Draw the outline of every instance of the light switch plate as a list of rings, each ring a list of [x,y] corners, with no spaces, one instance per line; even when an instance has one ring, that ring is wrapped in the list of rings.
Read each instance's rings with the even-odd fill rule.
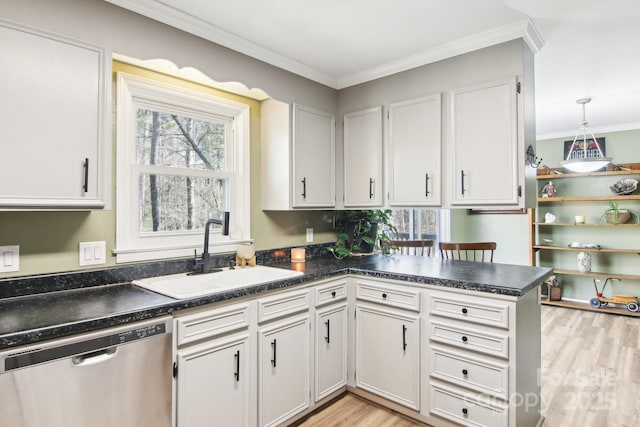
[[[14,245],[10,246],[0,246],[0,272],[15,272],[19,271],[19,245]]]
[[[79,242],[79,265],[81,266],[102,264],[106,263],[106,257],[105,253],[106,247],[106,241],[97,241],[93,242]]]
[[[312,243],[313,241],[313,228],[306,228],[306,242],[308,243]]]

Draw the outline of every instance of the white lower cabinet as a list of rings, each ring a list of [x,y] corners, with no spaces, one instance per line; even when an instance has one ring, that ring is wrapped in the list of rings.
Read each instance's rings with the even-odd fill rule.
[[[345,276],[310,284],[302,289],[274,293],[239,303],[223,303],[175,314],[174,427],[225,426],[276,426],[294,422],[347,389],[436,427],[466,426],[533,427],[540,423],[540,386],[537,378],[540,366],[540,309],[536,290],[518,298],[483,295],[479,292],[440,288],[368,277]]]
[[[250,385],[247,373],[248,363],[248,334],[242,334],[227,340],[215,340],[211,343],[193,346],[177,353],[177,361],[179,368],[179,375],[177,383],[177,425],[193,427],[198,426],[209,426],[216,420],[224,420],[224,426],[250,426],[249,413],[249,399]]]
[[[251,350],[249,327],[250,304],[241,304],[216,309],[212,309],[177,317],[175,330],[177,348],[175,353],[174,380],[175,402],[175,426],[180,427],[210,426],[217,420],[224,420],[224,426],[251,426],[250,396],[252,383],[249,363]]]
[[[315,402],[338,390],[346,385],[347,376],[347,303],[342,304],[329,306],[316,311],[315,329]]]
[[[540,342],[539,305],[537,301],[537,292],[531,292],[518,300],[510,299],[488,298],[474,295],[470,292],[448,292],[436,290],[426,291],[425,342],[427,351],[422,362],[427,368],[423,389],[427,391],[422,413],[429,416],[429,423],[435,425],[455,425],[496,427],[519,426],[536,426],[540,421],[540,388],[537,377],[540,366]]]
[[[289,292],[258,300],[258,426],[277,426],[310,406],[310,372],[311,360],[310,346],[309,291]]]
[[[310,363],[309,340],[309,316],[305,315],[279,322],[259,330],[259,380],[258,384],[259,394],[259,426],[265,426],[276,425],[310,406],[309,391],[309,367]]]
[[[356,353],[355,364],[356,386],[415,410],[419,410],[420,372],[419,291],[406,289],[388,283],[356,280],[356,325],[355,330],[356,340],[355,349]],[[419,312],[395,308],[399,306],[406,307],[414,304],[406,302],[414,300]],[[379,304],[372,304],[367,301],[375,301]]]

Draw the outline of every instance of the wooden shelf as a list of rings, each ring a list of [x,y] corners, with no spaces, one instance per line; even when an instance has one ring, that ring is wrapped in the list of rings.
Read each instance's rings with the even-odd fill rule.
[[[578,173],[566,173],[562,172],[562,168],[550,169],[560,173],[537,175],[537,180],[556,179],[582,177],[614,176],[623,175],[633,175],[640,174],[640,164],[634,163],[630,164],[622,164],[618,166],[629,168],[631,170],[609,171],[598,172]]]
[[[542,222],[534,222],[533,225],[546,226],[565,226],[588,227],[639,227],[640,224],[635,223],[631,224],[629,223],[621,224],[599,223],[584,223],[580,224],[574,223],[566,223],[556,222],[552,223]]]
[[[538,197],[537,199],[538,203],[567,202],[586,201],[609,201],[616,200],[614,201],[623,200],[640,200],[640,195],[611,195],[609,196],[589,196],[585,197],[579,196],[573,196],[551,197]]]
[[[604,279],[611,278],[625,280],[636,280],[640,281],[640,275],[623,274],[607,273],[593,272],[585,273],[574,270],[554,269],[554,273],[557,274],[577,276],[587,277],[600,278]]]
[[[624,249],[602,248],[599,249],[595,248],[576,248],[565,246],[536,245],[531,246],[537,250],[543,249],[544,250],[572,251],[579,252],[589,252],[612,253],[617,253],[636,254],[640,255],[640,249]]]
[[[598,308],[597,309],[592,307],[588,304],[570,301],[550,301],[543,298],[540,302],[545,305],[556,306],[567,308],[577,309],[589,311],[605,313],[609,314],[624,315],[634,317],[640,317],[640,312],[630,312],[624,308],[620,306],[616,307],[610,306]]]

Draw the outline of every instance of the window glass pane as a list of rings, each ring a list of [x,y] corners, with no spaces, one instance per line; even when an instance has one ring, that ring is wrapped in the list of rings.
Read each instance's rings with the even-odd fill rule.
[[[140,207],[140,232],[170,232],[203,229],[208,218],[223,219],[224,203],[224,196],[226,185],[226,180],[198,177],[192,177],[165,175],[142,174],[139,181]]]
[[[397,209],[393,211],[393,217],[392,221],[397,230],[397,234],[396,238],[413,240],[422,239],[426,239],[437,240],[437,227],[438,209],[432,208],[422,208],[420,209]]]
[[[225,170],[225,132],[226,128],[224,120],[216,121],[184,116],[146,109],[137,108],[137,163],[144,165],[157,165],[182,168],[197,169],[209,169],[219,171]]]

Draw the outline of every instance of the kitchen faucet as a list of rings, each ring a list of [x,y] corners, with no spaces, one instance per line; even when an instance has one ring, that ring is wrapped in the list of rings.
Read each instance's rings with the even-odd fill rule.
[[[194,271],[188,274],[202,274],[212,272],[221,271],[221,269],[216,269],[210,270],[209,236],[210,228],[212,224],[222,225],[222,235],[229,235],[229,212],[225,210],[223,219],[208,219],[205,225],[204,244],[204,250],[200,262],[196,259]]]

